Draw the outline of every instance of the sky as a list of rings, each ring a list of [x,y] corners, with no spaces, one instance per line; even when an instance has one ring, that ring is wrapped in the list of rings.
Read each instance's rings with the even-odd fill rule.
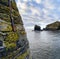
[[[45,27],[47,24],[57,21],[60,21],[60,0],[16,0],[19,11],[22,17],[23,23],[24,21],[24,26],[27,28],[31,28],[36,24],[42,27],[41,28]]]

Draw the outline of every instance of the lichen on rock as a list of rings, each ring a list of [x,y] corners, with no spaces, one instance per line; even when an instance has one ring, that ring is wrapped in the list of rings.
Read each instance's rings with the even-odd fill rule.
[[[22,18],[21,18],[21,15],[20,15],[18,10],[16,6],[15,0],[13,0],[11,1],[11,7],[12,7],[12,16],[14,21],[15,32],[14,31],[12,31],[12,26],[11,27],[10,8],[9,8],[8,0],[0,0],[0,57],[1,59],[16,59],[16,58],[18,59],[22,57],[25,58],[25,56],[28,56],[29,55],[29,51],[28,50],[29,50],[29,44],[28,44],[28,41],[26,36],[26,33],[23,25]],[[19,56],[20,56],[20,57]],[[18,57],[19,57],[19,58]],[[27,58],[27,57],[26,58]],[[28,58],[29,58],[29,57]]]

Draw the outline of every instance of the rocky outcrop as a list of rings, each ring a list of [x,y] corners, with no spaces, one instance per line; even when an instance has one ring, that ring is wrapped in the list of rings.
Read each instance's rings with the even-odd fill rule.
[[[37,25],[34,26],[34,31],[41,31],[41,27]]]
[[[44,27],[44,30],[60,30],[60,22],[58,21],[55,22],[47,25],[45,29]]]
[[[0,58],[3,59],[29,59],[29,43],[27,39],[25,30],[23,24],[22,19],[19,13],[15,3],[15,0],[11,0],[12,13],[11,14],[14,21],[13,20],[14,24],[15,31],[12,31],[11,20],[10,15],[10,11],[9,4],[8,0],[0,0]]]

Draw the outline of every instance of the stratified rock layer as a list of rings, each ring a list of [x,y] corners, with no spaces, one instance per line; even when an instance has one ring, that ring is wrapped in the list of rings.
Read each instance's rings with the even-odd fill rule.
[[[15,31],[12,31],[11,21],[10,16],[10,10],[8,2],[8,0],[0,0],[0,58],[3,59],[29,59],[29,43],[27,39],[25,30],[23,24],[21,17],[16,6],[15,1],[16,0],[12,0],[11,2],[12,12],[12,17],[14,21],[15,30],[17,31],[13,32]]]
[[[60,22],[58,21],[55,22],[50,24],[48,24],[44,30],[60,30]]]

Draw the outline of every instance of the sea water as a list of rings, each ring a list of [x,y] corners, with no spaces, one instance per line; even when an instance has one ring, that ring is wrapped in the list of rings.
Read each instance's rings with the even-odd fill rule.
[[[32,59],[60,59],[60,31],[39,31],[41,32],[38,31],[26,30],[28,39],[29,41],[31,54],[32,55]]]

